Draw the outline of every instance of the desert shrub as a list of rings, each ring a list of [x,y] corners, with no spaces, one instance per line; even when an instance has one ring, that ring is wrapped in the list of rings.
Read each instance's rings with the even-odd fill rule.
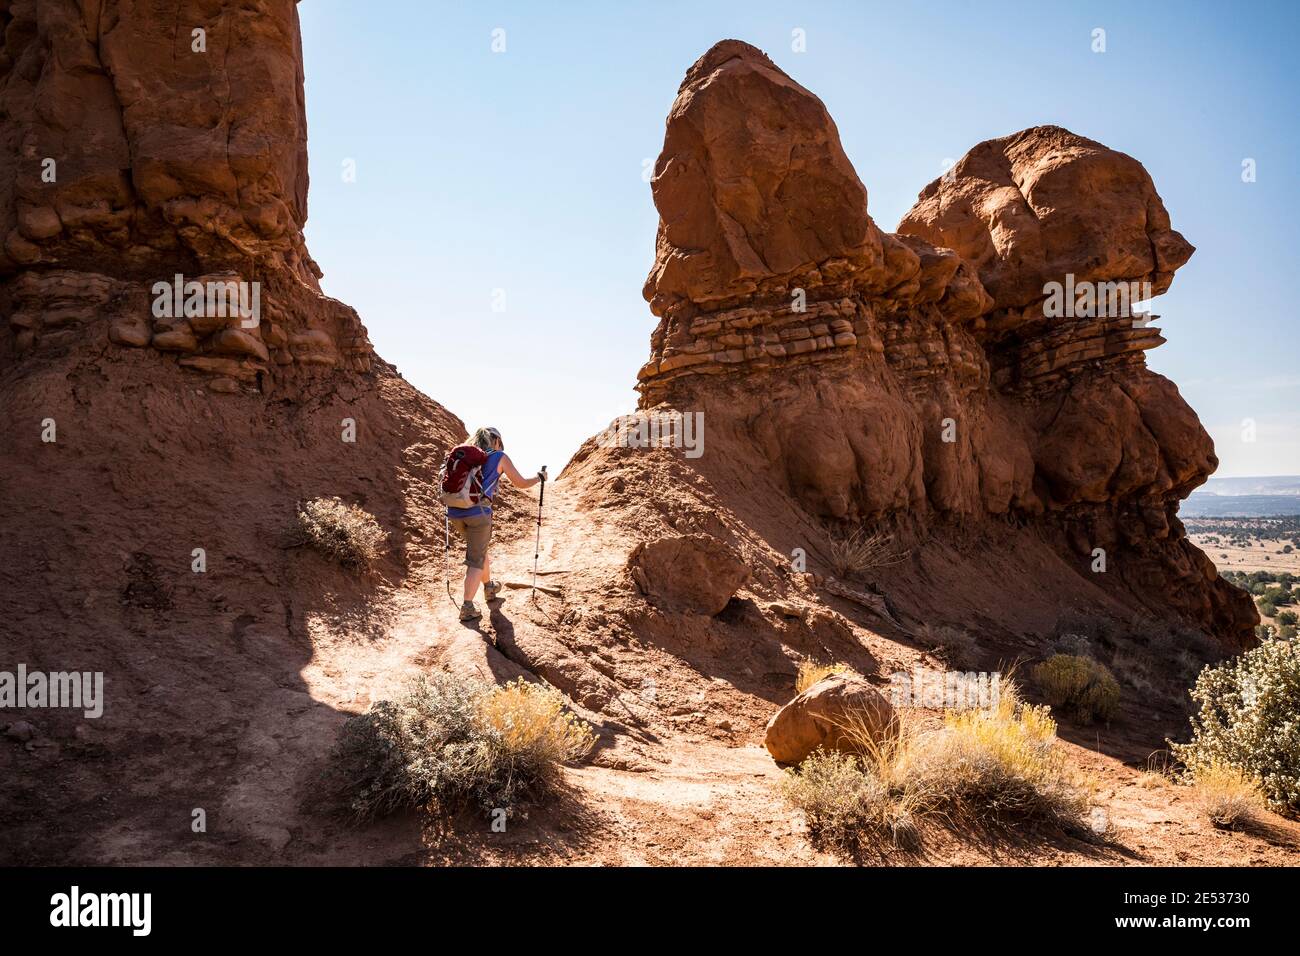
[[[1149,622],[1137,629],[1134,637],[1146,644],[1152,660],[1153,672],[1177,684],[1181,698],[1183,688],[1194,679],[1204,665],[1223,656],[1223,649],[1212,637],[1197,629],[1153,622]],[[1118,669],[1118,663],[1112,658],[1112,664]]]
[[[346,504],[336,497],[322,497],[300,503],[297,512],[298,527],[305,541],[327,556],[350,568],[365,568],[378,558],[386,535],[374,517],[356,505]]]
[[[923,624],[916,633],[917,642],[934,652],[947,666],[957,670],[967,670],[973,668],[978,657],[978,640],[969,632],[952,626]]]
[[[1053,643],[1061,653],[1072,653],[1065,648],[1075,648],[1082,652],[1075,656],[1096,656],[1100,653],[1099,648],[1113,648],[1130,627],[1127,623],[1116,618],[1100,614],[1082,611],[1068,611],[1059,616],[1053,632],[1055,636]]]
[[[860,759],[847,754],[819,749],[808,756],[797,768],[787,771],[781,785],[782,792],[790,804],[803,811],[811,834],[815,839],[840,849],[853,850],[885,840],[895,846],[910,846],[916,842],[918,835],[917,825],[909,802],[903,794],[892,792],[885,782],[866,768]]]
[[[523,797],[545,791],[557,779],[560,765],[583,756],[594,743],[590,728],[565,710],[563,697],[552,687],[517,681],[498,687],[479,681],[465,681],[445,673],[417,679],[399,701],[379,701],[366,713],[348,718],[332,755],[331,775],[355,820],[362,822],[403,807],[448,809],[469,802],[486,809],[502,808],[509,814]]]
[[[927,819],[950,827],[1007,826],[1025,822],[1049,822],[1074,832],[1083,832],[1092,803],[1092,786],[1070,769],[1055,737],[1056,726],[1047,708],[1023,703],[1014,684],[1006,684],[993,708],[947,713],[938,727],[922,727],[914,711],[901,712],[897,735],[882,743],[860,734],[856,742],[863,756],[816,753],[788,772],[783,789],[788,800],[805,812],[811,829],[823,839],[838,845],[867,844],[887,838],[898,846],[919,840],[919,825]],[[842,728],[849,737],[871,723],[866,719],[855,724],[850,715]]]
[[[1274,586],[1267,589],[1263,596],[1263,600],[1276,606],[1283,606],[1291,604],[1293,599],[1289,590],[1283,587],[1278,586]]]
[[[1296,612],[1288,610],[1286,611],[1280,611],[1276,619],[1278,624],[1283,625],[1293,625],[1297,624],[1298,616]]]
[[[1057,653],[1081,657],[1093,657],[1091,640],[1085,634],[1069,633],[1062,633],[1055,639],[1054,646]]]
[[[1300,641],[1273,638],[1223,664],[1203,670],[1190,693],[1198,710],[1192,716],[1192,740],[1186,744],[1170,744],[1176,756],[1184,763],[1193,780],[1208,767],[1220,766],[1234,769],[1257,781],[1272,808],[1300,813]]]
[[[1195,796],[1214,826],[1224,829],[1238,829],[1258,820],[1258,813],[1264,802],[1258,781],[1241,770],[1215,761],[1199,764],[1194,771],[1189,773],[1187,782],[1191,784]]]
[[[1090,658],[1057,653],[1032,669],[1033,680],[1051,706],[1060,709],[1081,723],[1090,723],[1098,719],[1109,721],[1118,709],[1120,689],[1109,669]]]
[[[368,712],[348,718],[332,754],[332,774],[354,817],[360,822],[406,807],[428,807],[474,778],[480,758],[476,745],[483,743],[475,725],[475,715],[486,686],[442,674],[416,680],[401,701],[382,700],[373,704]]]
[[[853,673],[852,669],[846,664],[836,662],[822,663],[810,660],[805,660],[798,665],[795,688],[797,693],[801,693],[827,677],[836,674],[846,674]]]
[[[896,547],[892,535],[882,531],[870,532],[863,526],[853,532],[831,536],[828,548],[829,564],[835,576],[842,578],[861,577],[873,570],[900,563],[907,558],[909,552]]]
[[[1121,649],[1116,651],[1110,658],[1110,668],[1116,678],[1134,689],[1147,694],[1162,693],[1161,685],[1165,684],[1162,663],[1157,663],[1150,654],[1136,649],[1128,650]],[[1165,686],[1163,693],[1171,693],[1171,686]],[[1179,691],[1180,696],[1184,685],[1180,684]]]

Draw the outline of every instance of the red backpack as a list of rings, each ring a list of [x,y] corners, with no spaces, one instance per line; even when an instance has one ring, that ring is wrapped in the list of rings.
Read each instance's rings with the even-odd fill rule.
[[[439,473],[439,501],[448,507],[467,508],[478,504],[482,497],[482,468],[489,454],[473,444],[463,444],[450,449]]]

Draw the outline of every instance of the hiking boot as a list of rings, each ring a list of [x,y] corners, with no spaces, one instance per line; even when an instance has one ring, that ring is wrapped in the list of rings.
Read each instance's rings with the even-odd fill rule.
[[[492,602],[500,599],[500,594],[502,587],[499,583],[489,581],[484,583],[484,589],[485,601]]]
[[[462,604],[458,619],[462,622],[466,622],[480,619],[482,616],[472,601],[466,601]]]

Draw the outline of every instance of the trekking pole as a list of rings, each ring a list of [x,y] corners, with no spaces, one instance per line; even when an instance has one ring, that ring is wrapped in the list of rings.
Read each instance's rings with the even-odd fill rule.
[[[541,477],[541,489],[539,495],[539,500],[533,575],[531,600],[536,603],[536,580],[539,554],[540,550],[540,532],[542,524],[542,515],[546,478],[546,466],[542,466],[539,473]]]

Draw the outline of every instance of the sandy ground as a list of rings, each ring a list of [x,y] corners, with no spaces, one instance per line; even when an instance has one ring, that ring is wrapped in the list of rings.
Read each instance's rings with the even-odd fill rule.
[[[642,736],[595,764],[569,769],[559,798],[494,833],[483,816],[467,812],[450,821],[425,821],[409,813],[358,832],[331,821],[302,820],[284,847],[285,858],[297,862],[363,862],[621,865],[839,865],[850,861],[812,845],[801,815],[779,796],[780,771],[761,746],[761,725],[769,710],[731,715],[749,730],[719,731],[718,704],[711,696],[694,711],[674,716],[674,732]],[[906,865],[1294,865],[1300,861],[1300,824],[1264,813],[1265,824],[1248,832],[1229,832],[1212,827],[1190,790],[1143,771],[1168,734],[1178,734],[1187,725],[1176,707],[1131,701],[1111,727],[1060,728],[1070,761],[1095,779],[1105,836],[1090,842],[1051,832],[990,838],[930,829],[920,852],[886,851],[865,863]],[[395,596],[391,625],[382,641],[326,641],[302,673],[313,696],[341,711],[363,710],[373,697],[395,693],[400,685],[375,681],[436,663],[476,669],[485,676],[508,676],[511,665],[487,645],[564,612],[564,598],[541,594],[534,605],[526,589],[509,589],[507,601],[476,629],[458,623],[440,580],[428,579]],[[608,557],[563,529],[579,527],[574,500],[562,483],[548,487],[542,568],[570,570],[542,577],[555,584]],[[496,545],[499,580],[522,584],[531,580],[531,530],[527,510],[521,508]],[[867,628],[855,629],[877,659],[901,666],[936,662]],[[656,702],[628,695],[629,705],[654,710]],[[302,839],[314,826],[324,830]]]
[[[1254,571],[1287,572],[1300,575],[1300,549],[1295,549],[1289,554],[1282,554],[1282,548],[1290,541],[1284,540],[1266,539],[1262,541],[1251,541],[1248,546],[1242,547],[1231,544],[1220,535],[1218,543],[1211,543],[1206,539],[1215,536],[1204,534],[1189,534],[1189,538],[1210,557],[1221,571],[1230,570],[1248,572]]]
[[[812,588],[778,564],[797,545],[816,553],[818,531],[745,468],[689,471],[649,453],[606,458],[549,485],[540,563],[546,588],[534,604],[521,586],[477,628],[461,625],[444,589],[441,514],[429,491],[443,449],[464,429],[395,379],[383,381],[384,397],[329,385],[294,407],[215,402],[169,387],[138,389],[134,404],[112,398],[149,367],[139,355],[104,366],[52,365],[45,380],[26,375],[12,404],[15,420],[32,420],[82,375],[97,379],[54,408],[60,420],[93,422],[10,482],[16,514],[38,513],[42,520],[7,524],[0,573],[0,635],[10,656],[34,669],[103,671],[110,702],[102,721],[49,710],[24,715],[36,725],[34,740],[0,739],[0,863],[175,864],[754,864],[827,865],[847,862],[812,845],[802,819],[779,795],[781,772],[761,748],[764,722],[793,695],[796,658],[841,659],[882,681],[893,669],[941,665],[914,641],[856,605]],[[500,681],[538,673],[564,691],[601,735],[589,763],[566,771],[566,791],[494,833],[486,816],[466,813],[447,821],[407,812],[360,829],[325,811],[320,778],[343,721],[435,667]],[[1148,757],[1188,729],[1177,703],[1131,693],[1112,726],[1059,729],[1071,761],[1096,776],[1113,837],[1085,842],[1048,832],[991,841],[964,833],[931,832],[922,854],[887,854],[867,862],[911,864],[1292,864],[1300,859],[1300,826],[1280,819],[1258,833],[1216,831],[1181,787],[1141,785]],[[1045,542],[1011,527],[979,529],[969,546],[935,540],[915,564],[893,570],[885,591],[911,621],[934,608],[979,629],[990,664],[1043,650],[1036,639],[1064,607],[1101,607],[1108,596]],[[666,530],[731,541],[755,577],[717,617],[660,612],[628,586],[623,568],[631,547]],[[285,537],[294,502],[328,492],[359,502],[392,531],[393,553],[378,573],[359,578]],[[493,554],[499,580],[526,586],[532,569],[535,491],[502,498]],[[355,415],[375,441],[361,450],[337,442],[337,422]],[[190,550],[200,543],[210,555],[207,572],[192,573]],[[774,610],[777,600],[799,606],[796,617]],[[1016,602],[1004,600],[1007,581],[1017,582]]]

